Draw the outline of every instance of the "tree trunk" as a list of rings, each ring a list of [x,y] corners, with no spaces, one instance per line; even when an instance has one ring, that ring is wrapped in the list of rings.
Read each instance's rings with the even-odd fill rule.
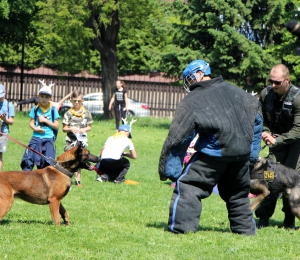
[[[90,15],[85,24],[86,27],[91,28],[94,33],[95,38],[91,39],[92,45],[100,52],[101,56],[102,78],[102,85],[104,108],[104,115],[105,119],[109,119],[113,117],[114,113],[110,113],[108,109],[109,103],[113,92],[116,86],[117,76],[117,57],[116,50],[118,33],[120,28],[120,23],[118,13],[118,11],[113,8],[108,12],[107,17],[110,17],[111,21],[104,24],[101,20],[101,15],[100,15],[103,10],[93,7],[93,1],[88,1],[88,8],[91,10]],[[119,0],[112,0],[110,4],[114,3],[113,7],[118,4]]]
[[[117,58],[116,53],[113,49],[104,53],[101,52],[101,56],[102,78],[102,86],[104,110],[104,115],[105,119],[110,119],[114,117],[114,109],[112,109],[110,113],[109,108],[108,110],[110,100],[114,91],[116,87],[117,75]]]

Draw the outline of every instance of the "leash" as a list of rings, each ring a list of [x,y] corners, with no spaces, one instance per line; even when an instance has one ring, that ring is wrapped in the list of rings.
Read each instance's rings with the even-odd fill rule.
[[[0,131],[0,135],[2,135],[6,137],[12,141],[18,144],[35,153],[43,157],[48,163],[53,164],[51,163],[55,164],[58,163],[55,160],[49,157],[48,157],[41,153],[33,149],[17,140],[10,136],[1,132]]]
[[[41,153],[33,149],[17,140],[10,136],[1,132],[0,131],[0,135],[2,135],[6,137],[10,140],[20,145],[29,150],[30,150],[35,153],[43,157],[47,162],[51,164],[53,163],[54,167],[58,170],[62,172],[68,176],[68,177],[72,178],[73,175],[69,172],[67,171],[62,167],[61,167],[57,161],[49,157],[48,157]],[[79,184],[78,180],[77,180],[76,176],[74,176],[76,183]]]

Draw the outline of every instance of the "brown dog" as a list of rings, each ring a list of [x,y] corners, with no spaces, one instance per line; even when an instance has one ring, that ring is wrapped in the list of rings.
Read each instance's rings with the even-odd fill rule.
[[[250,177],[251,181],[250,190],[251,193],[257,196],[251,204],[251,211],[255,210],[264,199],[271,193],[281,193],[288,198],[293,214],[300,220],[300,174],[295,170],[278,163],[275,163],[268,160],[266,158],[260,157],[250,172]]]
[[[49,204],[51,215],[53,220],[56,225],[60,225],[60,214],[65,224],[69,226],[70,222],[67,213],[61,202],[61,201],[67,194],[71,185],[71,178],[79,168],[91,170],[91,166],[88,162],[98,162],[99,157],[92,155],[88,150],[83,148],[80,146],[76,146],[57,157],[57,163],[53,166],[49,166],[43,169],[39,169],[32,171],[12,171],[0,172],[0,221],[2,219],[12,206],[14,198],[15,197],[34,204]]]

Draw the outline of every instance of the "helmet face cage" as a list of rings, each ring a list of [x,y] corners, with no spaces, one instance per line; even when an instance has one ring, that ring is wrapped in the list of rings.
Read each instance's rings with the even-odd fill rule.
[[[189,69],[189,72],[187,71],[188,74],[184,77],[183,82],[183,88],[188,92],[190,92],[190,86],[196,82],[197,82],[197,78],[200,78],[200,82],[201,80],[205,74],[206,70],[207,70],[210,75],[210,72],[209,63],[207,63],[203,61],[200,62],[202,63],[195,64],[194,63],[195,67],[189,68],[189,64],[188,66],[185,70]],[[201,79],[197,73],[199,71],[203,72]],[[185,71],[182,73],[185,74]],[[203,66],[205,65],[205,67]],[[204,70],[203,68],[204,67]]]
[[[197,82],[197,77],[200,77],[196,74],[198,73],[191,73],[185,77],[183,81],[183,85],[184,89],[188,92],[190,92],[190,88],[189,90],[190,85],[195,84],[193,83]]]

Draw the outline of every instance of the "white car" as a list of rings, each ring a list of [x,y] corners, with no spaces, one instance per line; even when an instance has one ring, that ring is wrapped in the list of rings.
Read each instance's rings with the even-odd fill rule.
[[[83,103],[84,107],[88,110],[93,114],[102,114],[104,113],[103,108],[103,94],[99,92],[95,93],[91,93],[83,96],[84,101]],[[150,116],[150,109],[148,105],[144,103],[139,102],[135,100],[128,98],[129,104],[129,110],[127,114],[127,116],[147,117]],[[72,106],[70,100],[66,100],[63,104],[59,112],[63,114],[69,110]]]

